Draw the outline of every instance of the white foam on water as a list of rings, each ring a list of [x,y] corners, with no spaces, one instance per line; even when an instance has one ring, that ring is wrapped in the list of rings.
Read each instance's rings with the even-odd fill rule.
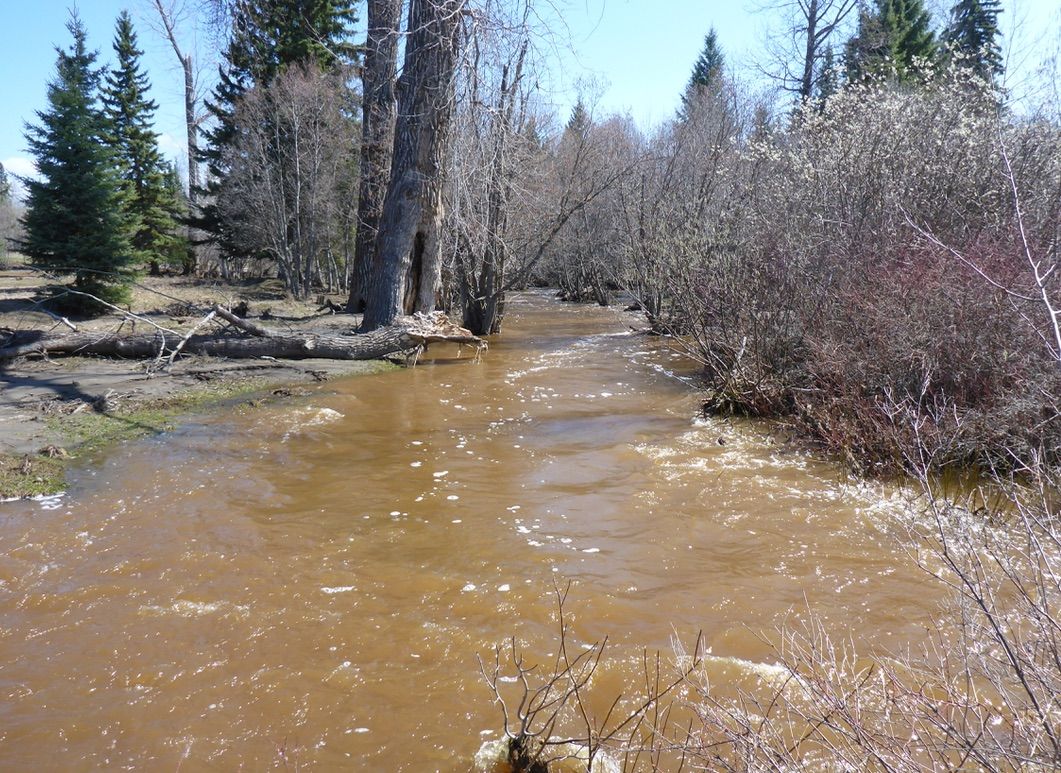
[[[54,494],[46,495],[37,495],[30,497],[20,497],[0,498],[0,504],[18,501],[32,501],[37,503],[45,510],[54,510],[59,509],[62,505],[62,500],[66,493],[65,491]]]
[[[226,601],[216,602],[197,602],[186,600],[179,600],[169,606],[155,605],[142,605],[139,609],[141,614],[164,616],[174,615],[187,618],[193,618],[220,613],[234,613],[240,616],[244,616],[249,613],[249,607],[245,605],[236,605]]]
[[[282,442],[286,442],[290,437],[310,428],[332,424],[344,418],[344,414],[332,409],[308,406],[291,412],[289,428],[283,436]]]

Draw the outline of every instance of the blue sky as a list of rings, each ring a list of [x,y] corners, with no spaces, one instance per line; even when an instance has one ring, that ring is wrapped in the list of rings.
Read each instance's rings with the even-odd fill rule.
[[[550,57],[557,63],[554,79],[557,109],[567,111],[579,81],[594,81],[601,92],[597,110],[628,112],[644,127],[671,116],[708,28],[715,26],[728,61],[739,76],[754,86],[757,76],[752,62],[762,55],[762,41],[771,22],[770,14],[753,10],[769,0],[552,0],[562,24],[554,23]],[[32,168],[23,137],[24,123],[45,105],[46,85],[54,72],[55,45],[67,46],[70,37],[64,27],[72,0],[0,0],[0,81],[3,85],[0,118],[0,161],[14,173],[29,174]],[[109,61],[115,17],[127,7],[135,19],[156,99],[160,105],[157,127],[163,152],[177,159],[184,144],[181,79],[172,51],[152,27],[149,0],[81,0],[75,4],[89,32],[90,42]],[[1011,77],[1018,88],[1051,52],[1056,52],[1061,35],[1061,20],[1057,0],[1004,0],[1003,28],[1010,38]],[[950,0],[929,2],[938,17]],[[215,48],[204,35],[205,49]]]

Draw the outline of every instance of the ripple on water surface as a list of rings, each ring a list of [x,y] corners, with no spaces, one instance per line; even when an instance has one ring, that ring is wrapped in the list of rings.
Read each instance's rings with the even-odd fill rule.
[[[279,764],[387,770],[463,770],[484,741],[495,738],[501,723],[474,656],[514,635],[543,663],[556,651],[554,583],[573,582],[567,607],[579,646],[610,636],[608,662],[599,679],[603,711],[619,687],[637,679],[642,648],[670,650],[673,635],[687,642],[703,629],[713,684],[769,683],[778,668],[758,634],[809,608],[830,622],[887,647],[911,639],[933,603],[892,537],[900,502],[879,488],[844,484],[829,467],[775,445],[760,427],[713,420],[690,422],[697,400],[666,341],[630,333],[632,317],[607,309],[555,304],[529,293],[512,299],[504,335],[481,361],[455,361],[447,348],[415,368],[325,384],[301,403],[204,418],[160,438],[131,444],[73,474],[71,492],[61,499],[0,504],[0,661],[4,678],[0,762],[5,768],[261,768]]]

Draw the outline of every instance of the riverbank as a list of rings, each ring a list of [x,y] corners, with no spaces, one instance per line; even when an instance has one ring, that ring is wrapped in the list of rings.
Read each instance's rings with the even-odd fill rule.
[[[0,363],[0,500],[50,494],[63,490],[67,465],[123,440],[161,433],[176,425],[187,413],[236,404],[246,408],[299,393],[301,386],[337,377],[373,373],[394,366],[382,361],[343,361],[316,359],[288,362],[270,359],[236,361],[200,356],[183,357],[163,369],[158,363],[87,356],[55,358],[33,357]],[[287,300],[275,282],[263,281],[238,285],[176,277],[146,278],[136,290],[130,310],[143,321],[129,320],[116,315],[71,322],[81,331],[110,331],[121,325],[148,327],[153,323],[178,331],[190,330],[213,304],[247,304],[248,313],[285,328],[346,329],[357,323],[352,317],[318,311],[319,305]],[[48,288],[45,279],[16,260],[0,269],[0,331],[48,331],[63,324],[41,308],[38,302]]]
[[[249,411],[267,402],[306,394],[301,386],[333,378],[374,373],[396,366],[383,361],[301,361],[297,366],[283,363],[236,363],[196,357],[177,364],[171,373],[151,377],[130,370],[131,363],[93,358],[71,358],[50,362],[27,362],[0,372],[0,434],[0,500],[58,493],[63,490],[67,465],[122,441],[169,431],[189,413],[235,407]]]

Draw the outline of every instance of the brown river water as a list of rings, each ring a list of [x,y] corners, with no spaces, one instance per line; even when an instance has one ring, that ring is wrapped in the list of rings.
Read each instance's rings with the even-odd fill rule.
[[[69,494],[46,501],[0,503],[0,770],[256,770],[273,767],[395,771],[468,771],[480,743],[498,736],[502,724],[474,657],[511,635],[544,656],[556,649],[554,583],[572,583],[566,608],[579,643],[610,637],[601,682],[614,691],[636,676],[641,649],[671,651],[673,636],[690,643],[702,629],[714,682],[724,687],[769,676],[775,658],[758,635],[812,611],[865,646],[894,649],[921,638],[936,597],[897,539],[900,503],[879,487],[846,483],[834,468],[773,442],[763,428],[695,417],[698,396],[665,341],[630,333],[634,317],[612,309],[562,305],[530,292],[512,299],[504,334],[478,363],[444,348],[414,368],[326,383],[298,402],[207,416],[158,438],[131,443],[73,472]]]

